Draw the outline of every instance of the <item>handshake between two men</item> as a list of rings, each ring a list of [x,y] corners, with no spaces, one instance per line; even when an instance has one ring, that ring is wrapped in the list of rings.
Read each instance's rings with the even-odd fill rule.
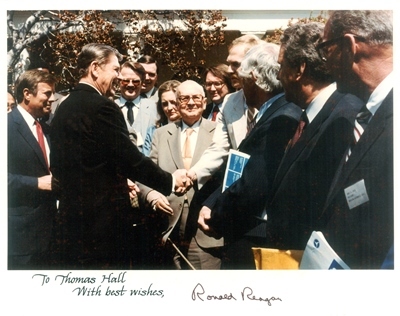
[[[181,196],[187,193],[187,191],[191,189],[195,180],[195,178],[185,169],[178,169],[172,174],[175,180],[174,195]],[[174,211],[170,204],[168,198],[159,192],[155,190],[151,190],[146,196],[146,200],[150,205],[154,211],[161,211],[169,215],[173,215]]]
[[[211,210],[208,206],[203,206],[200,211],[199,214],[198,221],[198,225],[200,229],[207,233],[213,233],[213,229],[207,224],[207,222],[211,217]],[[178,169],[174,174],[176,173],[182,177],[183,181],[185,181],[186,187],[184,188],[178,188],[181,189],[185,189],[184,193],[183,194],[192,187],[194,182],[197,180],[197,176],[195,172],[192,170]],[[186,177],[186,179],[183,178]]]

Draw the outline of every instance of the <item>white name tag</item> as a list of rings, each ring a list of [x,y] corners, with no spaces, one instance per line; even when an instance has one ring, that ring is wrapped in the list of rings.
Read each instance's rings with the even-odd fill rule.
[[[352,209],[360,205],[369,201],[368,195],[366,189],[364,181],[364,178],[356,183],[346,188],[344,191],[349,208],[350,209]]]

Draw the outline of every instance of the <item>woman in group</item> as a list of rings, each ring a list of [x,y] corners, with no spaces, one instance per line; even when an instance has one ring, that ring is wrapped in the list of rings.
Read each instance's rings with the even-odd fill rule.
[[[143,146],[143,153],[147,156],[149,156],[151,150],[153,134],[156,128],[178,120],[181,118],[180,114],[176,107],[176,94],[175,96],[176,89],[180,82],[176,80],[170,80],[165,82],[159,86],[158,91],[157,111],[160,118],[156,121],[155,125],[150,126],[147,131]]]

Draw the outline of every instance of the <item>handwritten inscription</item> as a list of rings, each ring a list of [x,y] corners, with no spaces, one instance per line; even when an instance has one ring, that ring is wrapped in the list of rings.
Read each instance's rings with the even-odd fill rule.
[[[154,289],[152,284],[145,288],[139,288],[129,289],[125,284],[127,271],[118,274],[112,273],[103,274],[101,278],[83,276],[78,276],[74,275],[70,272],[66,274],[59,274],[54,277],[55,283],[60,286],[73,286],[72,292],[78,296],[107,296],[111,297],[134,296],[147,296],[164,298],[164,290]],[[34,274],[31,279],[39,280],[41,286],[45,286],[51,283],[51,279],[49,275],[45,274]]]
[[[192,292],[192,300],[195,301],[197,300],[204,301],[220,300],[219,301],[225,300],[230,301],[230,300],[237,301],[237,298],[231,292],[220,294],[210,293],[212,294],[207,294],[202,284],[198,283],[194,288]],[[282,299],[278,297],[267,297],[255,295],[252,288],[248,287],[244,287],[240,293],[240,297],[242,301],[253,301],[266,302],[270,307],[274,301],[282,301]]]

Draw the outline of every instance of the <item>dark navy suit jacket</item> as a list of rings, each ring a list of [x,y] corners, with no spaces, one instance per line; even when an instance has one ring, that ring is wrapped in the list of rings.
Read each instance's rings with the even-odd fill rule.
[[[348,161],[337,171],[324,208],[324,216],[327,223],[321,230],[331,246],[351,269],[378,269],[382,266],[387,254],[394,243],[393,160],[393,89],[371,119],[362,136],[352,151]],[[362,180],[363,180],[368,197],[368,201],[356,207],[350,209],[343,190]]]
[[[286,101],[283,95],[273,103],[262,116],[251,132],[241,143],[238,148],[242,152],[246,153],[251,156],[244,169],[242,176],[221,194],[221,187],[202,204],[208,206],[212,211],[209,225],[215,230],[224,236],[227,242],[240,238],[259,223],[257,218],[262,212],[277,169],[284,153],[286,145],[295,132],[302,110],[294,104]]]
[[[56,197],[49,191],[38,190],[38,178],[50,174],[38,142],[18,109],[14,108],[8,115],[8,255],[14,258],[9,261],[9,268],[14,269],[12,262],[16,259],[24,257],[27,269],[32,268],[39,268],[30,266],[30,259],[36,255],[45,253],[48,249],[51,236],[54,218],[56,214]],[[46,136],[46,128],[43,129]]]
[[[266,209],[267,214],[266,231],[266,245],[273,248],[284,249],[297,249],[304,250],[308,240],[313,230],[318,230],[319,221],[328,192],[335,173],[353,138],[353,129],[355,117],[363,105],[362,101],[353,95],[340,93],[336,90],[328,99],[318,114],[306,128],[296,144],[292,147],[289,146],[277,172],[272,191]]]
[[[92,86],[80,83],[60,106],[52,122],[51,139],[52,150],[51,155],[51,171],[60,184],[60,212],[61,218],[60,227],[64,239],[62,243],[66,248],[60,251],[64,255],[63,260],[69,266],[79,262],[83,268],[100,268],[104,265],[115,267],[123,267],[129,257],[129,253],[132,248],[131,232],[133,219],[128,192],[127,179],[143,183],[167,195],[172,192],[172,175],[162,170],[149,158],[143,155],[131,142],[123,115],[119,108],[114,102],[99,94]]]

